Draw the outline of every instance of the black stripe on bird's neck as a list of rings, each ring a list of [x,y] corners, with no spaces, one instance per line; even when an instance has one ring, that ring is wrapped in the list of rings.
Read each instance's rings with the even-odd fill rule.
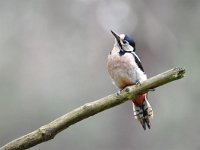
[[[122,49],[120,49],[119,54],[121,56],[125,54],[125,51]]]
[[[131,51],[127,51],[121,48],[119,52],[120,57],[121,56],[125,54],[126,53],[131,53]]]

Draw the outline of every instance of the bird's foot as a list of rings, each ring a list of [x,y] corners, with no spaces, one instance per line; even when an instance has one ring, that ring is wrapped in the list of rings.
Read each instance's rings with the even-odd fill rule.
[[[141,84],[140,80],[136,80],[135,84],[140,86]]]

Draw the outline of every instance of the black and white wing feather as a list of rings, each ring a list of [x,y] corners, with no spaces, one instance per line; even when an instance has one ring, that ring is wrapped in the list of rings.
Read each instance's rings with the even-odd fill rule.
[[[140,69],[144,72],[144,71],[143,67],[139,58],[136,54],[135,52],[131,52],[131,53],[133,56],[135,60],[135,61]]]

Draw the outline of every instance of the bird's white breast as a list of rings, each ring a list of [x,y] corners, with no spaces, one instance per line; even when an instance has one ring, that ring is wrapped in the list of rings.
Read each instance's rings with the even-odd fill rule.
[[[107,65],[108,71],[114,83],[118,88],[122,89],[126,87],[127,86],[135,84],[138,80],[141,81],[143,81],[147,79],[146,75],[137,65],[135,61],[134,56],[130,53],[125,53],[124,55],[120,56],[118,51],[114,49],[116,48],[115,46],[113,50],[111,53],[108,57]]]

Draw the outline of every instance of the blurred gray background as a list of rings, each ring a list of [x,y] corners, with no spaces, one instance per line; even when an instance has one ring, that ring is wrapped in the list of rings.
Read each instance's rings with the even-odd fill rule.
[[[117,91],[112,84],[106,69],[107,56],[114,43],[114,39],[110,32],[111,29],[119,33],[127,33],[134,36],[137,52],[141,59],[145,70],[149,77],[177,66],[186,68],[187,76],[180,80],[161,87],[154,92],[149,93],[149,100],[154,110],[154,117],[151,130],[144,131],[140,125],[133,117],[131,101],[108,110],[74,125],[59,134],[51,141],[36,146],[31,150],[51,150],[55,149],[86,150],[90,149],[101,150],[142,150],[146,149],[153,150],[177,150],[200,149],[200,139],[199,94],[200,84],[199,80],[200,48],[199,44],[200,38],[200,0],[194,0],[110,0],[62,0],[58,1],[52,0],[21,0],[5,1],[1,0],[0,5],[0,127],[0,147],[18,137],[30,132],[85,103],[93,101]]]

